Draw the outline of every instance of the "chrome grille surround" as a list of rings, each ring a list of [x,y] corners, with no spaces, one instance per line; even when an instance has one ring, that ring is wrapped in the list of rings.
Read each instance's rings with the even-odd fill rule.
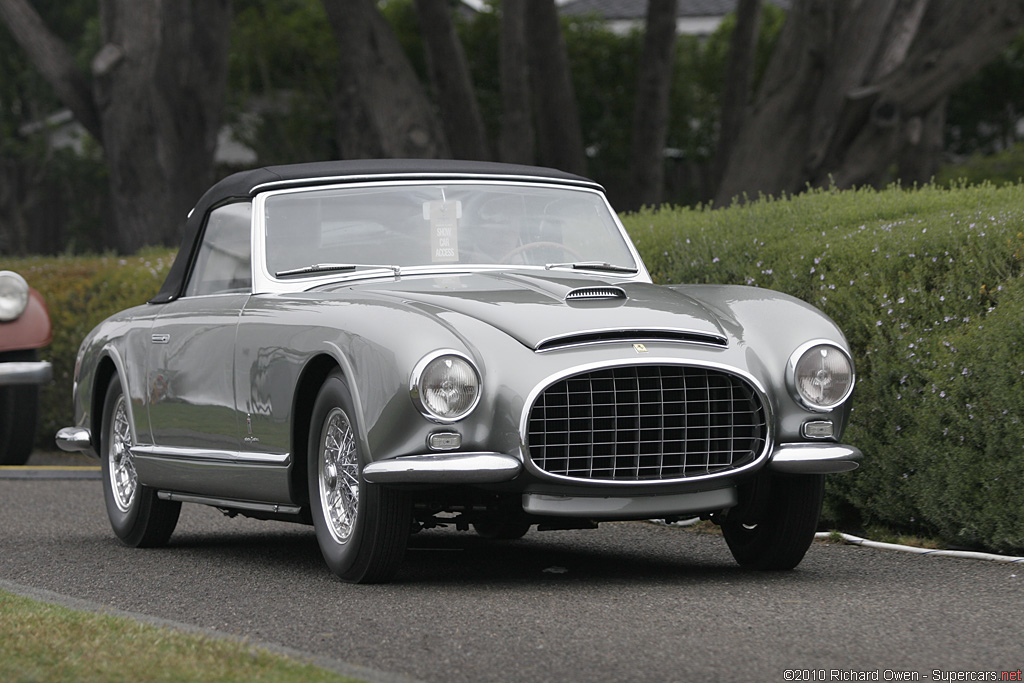
[[[753,377],[726,366],[653,359],[625,364],[606,364],[573,369],[550,378],[530,395],[523,417],[524,452],[527,466],[538,473],[559,479],[594,483],[638,485],[696,481],[738,473],[760,465],[772,450],[771,406],[762,387]]]

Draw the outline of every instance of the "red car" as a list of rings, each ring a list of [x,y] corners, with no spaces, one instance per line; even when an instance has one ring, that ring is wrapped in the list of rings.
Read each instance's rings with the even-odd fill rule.
[[[51,323],[45,301],[37,291],[29,287],[23,277],[11,271],[0,271],[0,465],[24,465],[32,451],[39,404],[39,387],[50,380],[52,370],[49,362],[38,360],[38,349],[48,346],[52,338]]]

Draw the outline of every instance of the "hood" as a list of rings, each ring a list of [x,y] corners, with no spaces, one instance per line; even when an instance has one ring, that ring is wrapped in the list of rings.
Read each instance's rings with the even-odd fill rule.
[[[497,272],[407,279],[384,283],[379,281],[352,287],[362,292],[398,300],[427,314],[438,315],[454,312],[480,320],[504,332],[529,348],[540,351],[589,342],[614,341],[672,340],[727,346],[727,338],[722,323],[713,312],[691,297],[668,288],[641,282],[616,282],[596,277],[543,273]]]

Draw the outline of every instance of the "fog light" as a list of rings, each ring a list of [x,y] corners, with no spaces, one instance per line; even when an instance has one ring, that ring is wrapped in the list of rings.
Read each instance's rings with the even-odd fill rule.
[[[428,446],[430,450],[443,451],[455,450],[461,447],[462,437],[459,433],[440,432],[432,434],[428,437]]]
[[[817,439],[831,438],[834,434],[834,424],[830,421],[815,421],[805,423],[802,430],[804,438]]]

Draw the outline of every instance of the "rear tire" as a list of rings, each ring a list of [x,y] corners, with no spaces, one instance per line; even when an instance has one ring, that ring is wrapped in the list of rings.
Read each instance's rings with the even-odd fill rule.
[[[133,456],[130,449],[133,444],[126,399],[118,376],[114,375],[109,383],[104,403],[102,420],[101,463],[104,498],[109,519],[115,535],[126,545],[139,548],[165,546],[174,530],[180,514],[181,503],[161,500],[156,496],[156,491],[139,483],[135,470]]]
[[[411,506],[409,496],[403,492],[366,482],[361,474],[366,462],[356,426],[354,405],[347,382],[341,374],[336,372],[328,377],[317,396],[312,415],[308,449],[309,497],[316,536],[324,559],[331,571],[344,580],[353,583],[372,583],[385,582],[393,578],[403,558],[411,525]]]
[[[791,570],[800,563],[813,540],[821,510],[824,491],[824,475],[786,475],[766,474],[770,479],[764,506],[748,506],[763,510],[756,520],[742,519],[740,515],[728,515],[722,524],[723,535],[736,561],[743,567],[762,570]]]

